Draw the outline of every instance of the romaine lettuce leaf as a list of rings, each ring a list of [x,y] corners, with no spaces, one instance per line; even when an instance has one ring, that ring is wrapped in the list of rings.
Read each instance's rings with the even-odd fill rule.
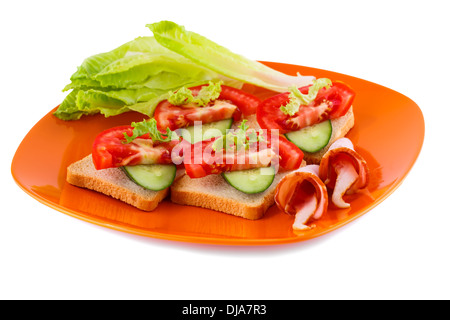
[[[270,68],[259,62],[247,58],[235,53],[196,33],[187,30],[182,26],[170,21],[163,21],[147,25],[153,33],[156,40],[163,46],[191,60],[196,63],[225,76],[268,89],[281,92],[285,92],[287,88],[293,85],[299,87],[311,84],[315,77],[309,76],[290,76]]]
[[[87,115],[88,113],[82,111],[77,107],[76,102],[76,98],[79,90],[77,89],[76,89],[71,92],[70,92],[59,106],[58,108],[53,114],[60,119],[65,120],[76,120],[80,119],[82,115]]]
[[[159,79],[161,75],[174,78],[175,77],[186,79],[198,78],[203,79],[210,79],[219,77],[216,73],[203,67],[193,63],[189,60],[177,54],[171,53],[162,54],[145,53],[144,54],[128,56],[115,61],[108,65],[101,71],[91,78],[99,82],[102,87],[128,88],[132,86],[136,87],[149,86],[152,80]],[[169,81],[173,79],[168,79],[165,87],[175,87]]]
[[[139,37],[108,52],[93,55],[84,60],[70,78],[71,82],[62,91],[72,90],[53,114],[59,118],[65,120],[75,120],[84,115],[99,113],[110,116],[133,110],[151,116],[158,103],[168,97],[168,92],[184,87],[194,86],[212,81],[239,88],[245,83],[249,83],[276,91],[286,91],[290,85],[300,86],[311,83],[313,77],[290,76],[271,69],[258,62],[247,59],[195,33],[187,31],[183,27],[168,21],[147,25],[154,33],[154,37]]]
[[[94,55],[84,60],[82,64],[78,67],[76,72],[71,76],[70,80],[72,81],[80,79],[88,79],[100,72],[110,64],[120,59],[130,56],[139,55],[148,52],[160,54],[170,53],[170,51],[159,45],[153,37],[139,37],[126,43],[111,51]]]
[[[54,115],[63,120],[78,120],[82,115],[86,115],[100,113],[107,117],[116,115],[133,110],[151,116],[157,104],[168,97],[165,90],[152,89],[146,88],[138,89],[104,90],[92,89],[82,90],[76,89],[66,96],[63,102],[55,112]]]
[[[192,86],[222,79],[229,85],[236,86],[236,80],[228,81],[223,77],[215,72],[198,65],[158,44],[154,37],[140,37],[121,46],[109,52],[95,55],[85,59],[81,65],[71,77],[71,83],[66,86],[63,91],[72,90],[58,108],[54,115],[65,120],[77,120],[83,115],[99,113],[109,116],[115,115],[132,110],[151,116],[157,104],[167,98],[167,93],[171,90],[175,90],[183,86]],[[243,84],[238,82],[237,87]]]

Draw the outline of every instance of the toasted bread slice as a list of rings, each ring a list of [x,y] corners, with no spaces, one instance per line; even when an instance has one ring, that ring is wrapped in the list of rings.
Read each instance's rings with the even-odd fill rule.
[[[332,144],[337,140],[345,136],[350,130],[354,125],[354,118],[353,107],[351,107],[347,113],[343,116],[339,118],[331,120],[332,128],[332,134],[329,143],[321,150],[317,152],[313,153],[304,152],[304,160],[309,164],[319,164],[323,156],[327,151]]]
[[[169,188],[161,191],[153,191],[145,189],[131,181],[121,169],[117,168],[113,168],[98,170],[95,169],[92,159],[92,155],[89,155],[84,158],[70,165],[67,170],[67,182],[73,185],[96,191],[120,200],[145,211],[153,211],[158,205],[169,193]]]
[[[186,174],[171,186],[171,201],[178,204],[200,207],[214,210],[252,220],[261,219],[267,210],[274,204],[274,198],[277,186],[281,179],[291,171],[277,173],[272,184],[268,189],[261,193],[253,194],[247,194],[237,190],[226,182],[222,175],[211,175],[201,178],[192,179]],[[307,164],[303,161],[302,166]]]
[[[171,186],[171,201],[178,204],[200,207],[222,212],[252,220],[254,220],[262,218],[267,209],[274,204],[274,198],[276,187],[278,183],[284,175],[279,173],[270,187],[262,193],[256,194],[246,194],[237,190],[228,184],[221,175],[210,175],[206,177],[193,179],[186,175],[184,176]]]
[[[235,189],[226,182],[221,175],[211,175],[203,178],[191,179],[189,176],[185,175],[171,186],[171,201],[175,203],[206,208],[253,220],[262,218],[267,209],[274,204],[274,197],[278,183],[288,172],[278,173],[269,189],[259,194],[246,194]],[[319,164],[322,157],[334,141],[345,136],[354,125],[354,117],[352,106],[347,113],[347,114],[337,119],[331,120],[332,126],[332,135],[327,146],[319,152],[313,153],[304,152],[304,160],[302,166],[309,164]],[[251,128],[260,128],[254,116],[249,116],[247,124]],[[237,128],[240,123],[235,123],[232,128]]]

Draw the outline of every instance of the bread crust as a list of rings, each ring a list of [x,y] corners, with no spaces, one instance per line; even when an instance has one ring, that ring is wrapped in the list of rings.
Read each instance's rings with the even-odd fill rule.
[[[237,197],[223,196],[223,194],[229,195],[234,193],[228,188],[233,188],[227,184],[221,175],[211,175],[207,177],[195,179],[196,184],[199,183],[205,187],[202,189],[189,187],[195,180],[186,175],[171,186],[171,201],[178,204],[200,207],[214,210],[252,220],[256,220],[262,218],[267,209],[274,204],[274,197],[277,183],[273,183],[271,187],[263,193],[254,195],[244,195]],[[209,189],[213,185],[217,187],[214,189]],[[210,180],[215,180],[212,184]]]
[[[137,185],[129,179],[121,169],[117,168],[113,168],[100,170],[96,170],[92,161],[92,155],[89,155],[84,158],[70,165],[67,170],[67,182],[73,185],[102,193],[129,204],[139,209],[146,211],[153,211],[159,204],[169,193],[169,187],[161,191],[155,191],[147,190]]]
[[[271,186],[266,190],[260,193],[254,194],[246,194],[237,190],[226,182],[222,175],[210,175],[203,178],[197,178],[193,179],[186,175],[174,183],[171,187],[171,201],[178,204],[206,208],[251,220],[256,220],[262,218],[266,212],[275,202],[274,198],[279,181],[286,175],[293,171],[285,171],[277,173]],[[302,166],[307,165],[303,160]]]
[[[272,200],[275,194],[275,189],[265,197],[261,205],[255,206],[247,205],[234,200],[196,192],[179,190],[171,191],[171,201],[181,205],[187,205],[209,209],[237,216],[251,220],[261,219],[269,207],[273,205],[273,201]]]

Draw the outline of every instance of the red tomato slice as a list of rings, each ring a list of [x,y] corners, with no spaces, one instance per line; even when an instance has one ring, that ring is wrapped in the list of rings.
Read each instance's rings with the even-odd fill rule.
[[[304,127],[330,119],[338,118],[346,114],[353,102],[355,93],[352,89],[343,83],[334,81],[329,89],[324,88],[320,90],[315,100],[307,106],[301,106],[298,111],[294,116],[287,115],[280,110],[280,107],[287,104],[289,100],[289,92],[282,93],[274,96],[263,101],[259,106],[256,113],[259,125],[264,129],[278,129],[282,133],[299,130]],[[307,94],[309,86],[298,88],[302,93]]]
[[[132,137],[133,126],[120,126],[108,129],[100,133],[94,141],[92,154],[94,165],[97,170],[102,169],[131,165],[146,164],[168,164],[172,163],[171,156],[171,150],[179,143],[178,141],[162,142],[153,142],[148,134],[142,136],[129,143],[124,143],[124,133]]]
[[[207,107],[191,108],[183,108],[179,106],[174,106],[166,100],[158,104],[155,110],[154,116],[160,129],[164,128],[168,128],[173,131],[180,128],[183,128],[194,125],[195,121],[200,121],[205,124],[226,119],[233,118],[236,120],[236,116],[239,111],[236,106],[226,102],[216,100],[215,104]],[[240,119],[240,113],[238,117]]]
[[[262,147],[259,145],[253,150],[244,153],[232,152],[228,154],[223,150],[219,154],[212,151],[211,146],[217,138],[215,138],[199,142],[190,146],[190,159],[184,159],[186,173],[192,178],[200,178],[212,174],[219,174],[224,172],[250,169],[254,168],[270,166],[274,159],[276,164],[277,151],[279,158],[278,163],[283,170],[294,170],[300,168],[303,158],[303,152],[292,143],[282,136],[278,136],[278,143],[276,139],[271,139],[271,134],[265,136],[266,145]],[[184,154],[186,157],[188,153],[184,149]]]
[[[280,167],[286,170],[295,170],[300,168],[304,155],[302,151],[294,144],[288,140],[284,136],[280,135],[279,138],[279,147],[280,163]]]
[[[211,148],[216,138],[211,139],[198,142],[192,145],[188,154],[185,149],[183,152],[185,156],[184,161],[186,172],[191,178],[200,178],[208,175],[221,173],[231,171],[236,171],[269,166],[272,159],[277,155],[269,148],[262,150],[255,150],[243,152],[235,151],[228,152],[224,149],[216,152]]]
[[[255,114],[258,106],[261,100],[254,96],[241,90],[231,87],[222,85],[221,95],[212,106],[193,108],[188,108],[181,106],[174,106],[166,100],[159,103],[154,112],[154,117],[157,121],[159,128],[169,128],[172,130],[194,125],[194,121],[202,121],[202,123],[208,123],[222,120],[232,118],[239,120],[242,114],[246,115]],[[198,94],[202,86],[198,86],[189,88],[194,95]]]
[[[222,90],[219,99],[230,101],[235,105],[236,105],[243,115],[247,116],[250,115],[255,114],[258,107],[261,102],[261,100],[255,96],[248,93],[242,90],[237,89],[232,87],[222,85]]]

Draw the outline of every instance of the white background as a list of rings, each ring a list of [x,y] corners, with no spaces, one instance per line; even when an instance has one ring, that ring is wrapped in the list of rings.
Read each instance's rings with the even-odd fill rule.
[[[6,299],[450,299],[450,233],[448,140],[450,108],[449,95],[449,9],[445,1],[284,1],[80,1],[3,1],[0,7],[0,27],[2,47],[0,51],[0,76],[2,132],[0,235],[0,298]],[[89,224],[46,207],[24,193],[14,182],[10,172],[12,157],[20,142],[33,125],[65,97],[61,90],[83,59],[93,54],[110,50],[138,36],[152,34],[144,25],[162,20],[172,20],[236,52],[253,59],[297,64],[340,72],[384,85],[409,97],[421,107],[426,122],[426,138],[420,157],[401,187],[376,208],[347,226],[320,238],[302,243],[268,247],[227,247],[181,243],[134,236]]]

